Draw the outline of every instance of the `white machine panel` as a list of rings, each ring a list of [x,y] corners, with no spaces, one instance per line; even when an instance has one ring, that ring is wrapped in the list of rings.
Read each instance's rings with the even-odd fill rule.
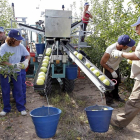
[[[54,10],[45,10],[45,36],[48,37],[63,38],[63,37],[66,38],[70,38],[71,28],[71,21],[72,11],[55,10]]]

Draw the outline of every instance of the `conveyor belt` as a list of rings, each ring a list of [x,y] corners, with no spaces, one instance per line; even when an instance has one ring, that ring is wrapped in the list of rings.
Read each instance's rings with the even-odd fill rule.
[[[78,59],[73,53],[75,50],[73,46],[68,43],[65,45],[63,43],[62,41],[62,43],[64,48],[64,49],[69,56],[80,68],[88,77],[96,86],[101,92],[110,91],[112,91],[114,88],[115,83],[111,80],[105,75],[94,65],[87,59],[85,59],[87,58],[83,56],[83,59],[81,60]],[[95,75],[94,74],[90,69],[85,66],[86,61],[87,62],[91,64],[89,65],[92,66],[96,68],[100,73],[100,75],[104,75],[106,78],[107,79],[110,81],[110,85],[108,86],[101,82],[97,76]]]
[[[75,26],[83,20],[79,20],[81,21],[77,21],[71,24],[71,28]]]

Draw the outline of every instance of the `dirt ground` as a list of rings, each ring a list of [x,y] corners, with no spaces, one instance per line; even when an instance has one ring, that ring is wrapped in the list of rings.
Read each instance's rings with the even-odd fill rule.
[[[134,119],[127,127],[122,130],[114,130],[112,126],[110,126],[108,132],[104,133],[96,133],[90,130],[90,129],[84,110],[87,106],[91,106],[96,104],[99,105],[105,105],[104,94],[102,99],[99,91],[89,79],[85,78],[86,79],[76,79],[75,83],[75,87],[73,93],[69,94],[64,93],[60,93],[59,86],[54,89],[58,91],[53,93],[49,98],[50,105],[62,109],[62,113],[61,115],[55,136],[46,140],[140,140],[140,113]],[[32,120],[30,116],[30,111],[36,108],[43,106],[47,106],[47,102],[45,97],[40,95],[32,89],[34,87],[27,87],[27,100],[26,107],[28,112],[27,116],[21,116],[19,112],[17,111],[15,106],[15,102],[11,98],[12,111],[4,117],[0,117],[0,140],[42,140],[36,134],[34,126]],[[113,110],[113,115],[120,112],[123,112],[124,108],[124,104],[115,102],[119,106]],[[120,87],[120,96],[127,100],[130,93],[125,90],[124,88]],[[0,95],[0,112],[3,106],[2,102],[2,98]],[[33,79],[27,79],[31,81]]]

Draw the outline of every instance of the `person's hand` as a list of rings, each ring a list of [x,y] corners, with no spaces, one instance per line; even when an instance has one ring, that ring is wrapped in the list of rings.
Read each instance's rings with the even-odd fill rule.
[[[116,72],[114,70],[111,74],[113,78],[117,78],[118,76]]]
[[[111,57],[115,58],[122,57],[122,53],[124,53],[122,51],[114,50],[113,50],[111,54]]]
[[[19,69],[21,69],[21,67],[22,67],[20,63],[15,63],[17,64],[12,64],[13,66]]]
[[[21,62],[21,65],[22,67],[21,67],[22,69],[26,69],[28,67],[29,60],[27,59],[25,61]],[[24,66],[23,66],[24,65]]]
[[[130,65],[132,64],[132,60],[128,59],[127,60],[127,64],[131,64]]]

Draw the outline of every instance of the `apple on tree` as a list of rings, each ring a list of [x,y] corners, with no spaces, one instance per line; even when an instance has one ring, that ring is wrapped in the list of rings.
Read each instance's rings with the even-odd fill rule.
[[[43,85],[44,84],[44,80],[40,79],[37,79],[37,83],[36,81],[37,85]]]
[[[103,82],[105,85],[109,86],[110,84],[109,80],[108,79],[104,79]]]
[[[98,78],[102,81],[107,78],[103,75],[100,75]]]
[[[132,60],[128,59],[127,58],[127,63],[131,65],[132,64]]]
[[[89,69],[90,67],[90,63],[86,62],[85,64]]]
[[[99,70],[94,70],[93,73],[98,77],[100,74]]]
[[[79,53],[76,51],[73,52],[75,56],[76,55]]]
[[[90,67],[90,70],[93,71],[95,70],[95,67]]]
[[[41,67],[40,70],[41,71],[45,73],[47,72],[47,68],[45,67]]]
[[[81,53],[78,53],[77,55],[78,59],[82,60],[83,56]]]

